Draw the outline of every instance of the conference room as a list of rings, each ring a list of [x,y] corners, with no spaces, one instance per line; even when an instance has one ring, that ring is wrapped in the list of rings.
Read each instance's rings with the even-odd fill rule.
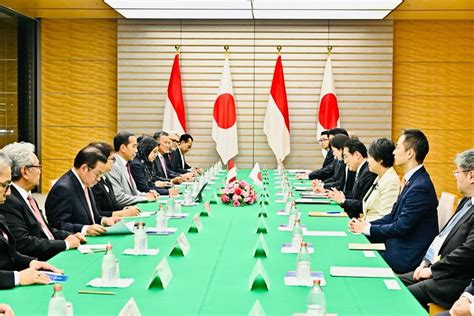
[[[293,0],[159,1],[139,0],[0,0],[0,314],[10,315],[474,315],[473,269],[474,249],[474,2],[466,0],[438,1],[410,0]]]

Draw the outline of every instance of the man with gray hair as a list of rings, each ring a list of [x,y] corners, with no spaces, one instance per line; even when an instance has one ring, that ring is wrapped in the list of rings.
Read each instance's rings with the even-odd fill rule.
[[[21,253],[44,260],[48,260],[60,252],[65,250],[77,248],[81,242],[86,242],[84,237],[81,233],[72,234],[66,231],[53,228],[47,223],[36,201],[30,191],[39,185],[41,170],[41,166],[38,158],[34,152],[34,145],[30,143],[21,142],[7,145],[2,150],[12,162],[12,178],[11,193],[7,198],[4,204],[0,206],[0,212],[5,218],[16,241],[17,248]]]
[[[18,285],[45,284],[49,284],[49,278],[39,270],[48,270],[57,273],[62,273],[62,271],[47,263],[35,259],[17,252],[15,239],[9,229],[3,216],[0,213],[0,289],[11,288]],[[11,172],[11,160],[2,152],[0,152],[0,204],[3,204],[6,198],[10,194]]]
[[[456,169],[452,172],[456,179],[458,191],[464,196],[455,212],[432,242],[420,265],[413,271],[400,276],[402,281],[422,305],[426,308],[428,303],[435,303],[445,308],[449,308],[469,284],[474,275],[473,263],[474,259],[474,209],[473,205],[474,195],[474,149],[469,149],[457,155],[455,161]]]

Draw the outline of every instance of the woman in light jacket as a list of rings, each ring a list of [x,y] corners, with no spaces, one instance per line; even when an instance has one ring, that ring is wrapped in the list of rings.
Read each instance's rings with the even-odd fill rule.
[[[394,157],[393,152],[395,148],[394,143],[390,140],[386,138],[382,138],[374,141],[370,146],[368,152],[368,158],[369,170],[378,175],[373,184],[363,199],[363,215],[364,219],[370,222],[380,218],[391,212],[394,204],[396,201],[400,191],[400,179],[393,167],[394,161]]]

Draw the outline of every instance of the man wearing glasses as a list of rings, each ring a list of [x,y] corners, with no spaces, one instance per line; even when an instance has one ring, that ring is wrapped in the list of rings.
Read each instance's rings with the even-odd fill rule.
[[[74,160],[74,164],[73,168],[62,176],[55,184],[52,188],[47,197],[45,205],[47,217],[51,226],[60,229],[75,233],[79,232],[84,235],[91,236],[101,235],[106,232],[105,226],[110,226],[121,219],[118,217],[104,217],[99,214],[97,210],[95,200],[90,188],[96,184],[104,173],[107,159],[96,147],[88,146],[79,151]]]
[[[74,235],[69,232],[50,227],[46,221],[36,201],[31,194],[31,190],[38,186],[41,173],[41,166],[37,157],[34,152],[34,144],[21,142],[7,145],[2,150],[12,162],[12,178],[11,193],[7,198],[4,204],[0,206],[0,212],[5,218],[16,241],[18,251],[26,255],[39,258],[41,260],[48,260],[60,252],[65,250],[77,248],[85,239],[83,235],[78,232]]]
[[[19,286],[34,284],[49,284],[49,278],[39,270],[48,270],[57,273],[62,273],[62,271],[47,263],[35,259],[17,252],[15,239],[9,229],[3,216],[0,214],[0,289],[11,288],[15,286]],[[4,203],[6,198],[10,193],[11,174],[10,161],[3,152],[0,152],[0,204]],[[9,307],[1,303],[0,312],[5,313],[9,311]]]

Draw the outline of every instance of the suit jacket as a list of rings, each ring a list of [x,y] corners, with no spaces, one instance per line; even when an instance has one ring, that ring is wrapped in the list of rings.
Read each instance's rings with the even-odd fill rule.
[[[61,177],[54,185],[47,196],[45,204],[46,213],[49,223],[52,227],[76,233],[81,231],[84,225],[92,225],[94,220],[96,224],[100,224],[103,217],[98,213],[94,197],[90,189],[88,191],[93,213],[94,219],[92,218],[84,192],[80,182],[71,170]]]
[[[314,171],[309,174],[308,177],[311,180],[318,179],[322,181],[324,181],[330,178],[334,175],[335,171],[335,167],[336,165],[334,156],[332,152],[332,150],[329,150],[326,156],[322,166],[323,167],[318,170]]]
[[[382,217],[389,213],[391,211],[400,191],[400,180],[394,168],[393,167],[388,169],[386,173],[379,179],[378,176],[374,181],[374,183],[366,194],[363,199],[363,211],[364,217],[368,222],[373,221]]]
[[[470,286],[467,287],[464,292],[467,292],[471,294],[472,295],[474,295],[474,279],[473,279],[470,285]]]
[[[11,288],[15,286],[14,277],[13,271],[20,271],[28,268],[30,263],[34,258],[23,255],[17,252],[16,247],[16,243],[14,238],[7,226],[6,221],[2,215],[0,215],[0,289]],[[8,236],[8,240],[4,238],[3,234],[2,231]]]
[[[106,178],[102,177],[98,183],[92,188],[92,190],[96,204],[97,209],[100,215],[108,217],[111,217],[113,212],[118,211],[123,209],[127,205],[122,205],[117,202],[114,191],[113,192],[113,187],[110,181]]]
[[[0,212],[4,217],[16,242],[17,250],[23,254],[38,258],[39,260],[46,261],[67,248],[64,241],[71,233],[51,227],[50,228],[45,219],[46,224],[56,240],[49,240],[29,206],[15,187],[11,185],[11,195],[8,196],[4,204],[0,206]]]
[[[438,229],[437,208],[438,202],[435,190],[432,182],[425,168],[421,166],[411,177],[400,194],[391,212],[382,218],[372,222],[370,229],[370,240],[376,242],[385,242],[386,250],[381,254],[395,272],[399,273],[403,273],[414,270],[421,262],[429,246],[434,238],[438,233]]]
[[[454,226],[444,241],[439,251],[440,260],[436,261],[431,267],[432,275],[432,282],[426,282],[425,288],[430,297],[438,304],[449,308],[469,284],[474,275],[473,262],[474,264],[474,206],[471,206],[468,211],[464,214]],[[469,199],[465,198],[460,203],[456,211],[459,211],[462,207]]]
[[[183,154],[184,166],[181,159],[181,153],[179,148],[177,149],[171,153],[172,157],[172,166],[171,170],[177,172],[181,174],[186,174],[191,167],[191,166],[188,165],[185,160],[185,156]]]
[[[119,204],[124,205],[130,205],[138,203],[147,201],[146,196],[147,192],[140,192],[137,188],[135,181],[129,182],[129,177],[127,168],[122,159],[116,155],[116,160],[113,165],[112,170],[106,174],[106,178],[109,180],[112,185],[116,200]]]
[[[135,157],[131,164],[131,172],[134,179],[137,187],[139,191],[146,192],[153,190],[157,191],[161,195],[167,195],[169,194],[167,189],[155,186],[154,182],[156,181],[156,176],[153,175],[154,171],[153,164],[151,161],[148,166],[144,161],[137,157]]]
[[[367,161],[365,161],[360,168],[356,179],[355,179],[353,187],[350,195],[346,196],[345,201],[341,205],[345,211],[351,218],[356,217],[357,219],[363,211],[362,206],[362,200],[371,187],[374,181],[377,176],[375,173],[370,172]]]
[[[170,167],[171,162],[168,158],[173,156],[169,154],[164,154],[166,155],[163,155],[166,165],[166,175],[161,164],[159,157],[156,158],[153,163],[153,172],[154,176],[156,179],[154,180],[167,181],[172,181],[170,180],[176,177],[181,176],[181,173],[171,170],[171,165]]]

